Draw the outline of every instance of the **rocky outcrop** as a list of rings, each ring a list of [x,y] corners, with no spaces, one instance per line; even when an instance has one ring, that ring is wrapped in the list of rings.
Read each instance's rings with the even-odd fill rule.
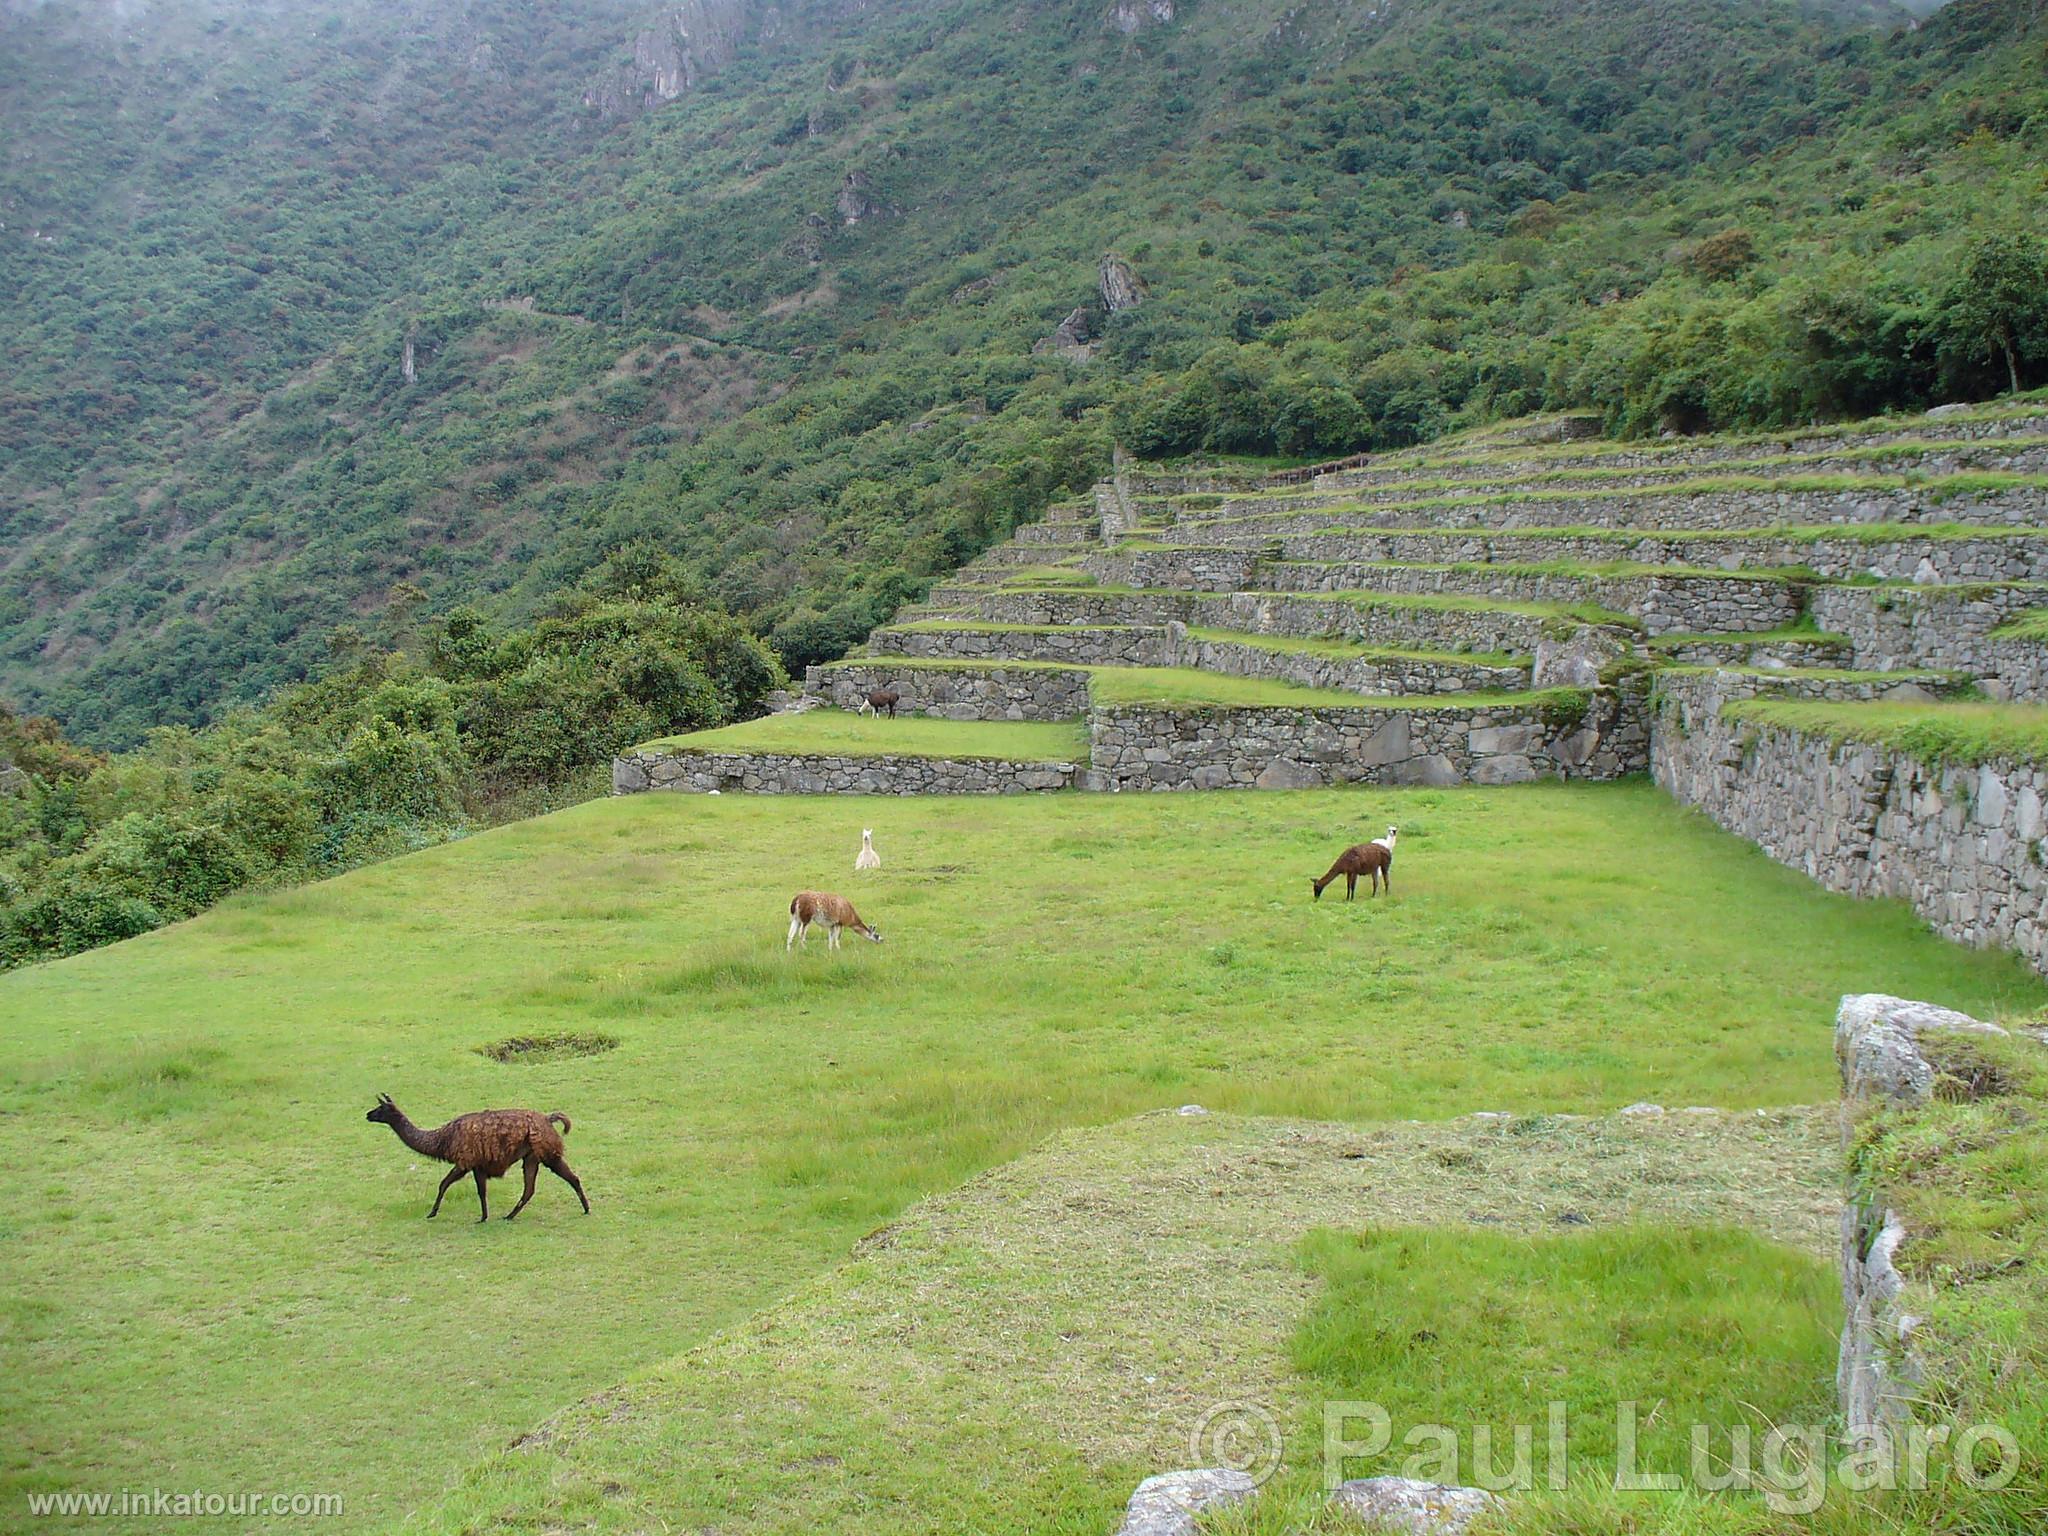
[[[1091,343],[1092,321],[1086,306],[1073,308],[1049,335],[1037,341],[1033,347],[1034,354],[1054,354],[1075,362],[1087,362],[1093,359],[1095,348]]]
[[[1130,265],[1115,254],[1105,254],[1101,261],[1098,278],[1098,292],[1103,309],[1111,315],[1139,306],[1147,295],[1147,289]]]
[[[1115,0],[1104,23],[1108,28],[1128,37],[1148,28],[1173,22],[1176,13],[1175,0]]]
[[[1924,1103],[1932,1096],[1935,1071],[1918,1046],[1921,1035],[1932,1032],[2005,1035],[2005,1029],[1950,1009],[1882,994],[1845,995],[1838,1011],[1835,1045],[1844,1096],[1853,1100],[1880,1100],[1911,1105]]]
[[[876,195],[869,177],[863,171],[853,170],[844,175],[835,199],[835,206],[842,225],[850,226],[892,215],[896,210]]]
[[[782,19],[778,7],[751,5],[742,0],[684,0],[666,7],[643,27],[634,40],[632,59],[596,80],[583,95],[583,104],[607,122],[627,119],[682,96],[731,61],[743,43],[772,39],[782,30]]]

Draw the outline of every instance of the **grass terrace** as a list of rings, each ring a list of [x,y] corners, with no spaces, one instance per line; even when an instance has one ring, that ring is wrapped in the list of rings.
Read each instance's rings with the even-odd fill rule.
[[[1849,650],[1854,648],[1849,638],[1806,626],[1792,626],[1769,631],[1709,633],[1666,633],[1645,639],[1644,643],[1649,650],[1673,650],[1693,646],[1737,642],[1745,645],[1768,646],[1806,646],[1830,650]]]
[[[1640,631],[1643,622],[1633,616],[1592,603],[1562,603],[1523,601],[1462,594],[1402,594],[1353,590],[1304,592],[1267,591],[1241,594],[1190,594],[1197,603],[1228,603],[1234,595],[1258,598],[1292,598],[1340,602],[1359,608],[1386,607],[1474,613],[1504,613],[1563,622],[1608,625]]]
[[[1382,647],[1335,637],[1293,638],[1226,629],[1189,626],[1189,637],[1215,643],[1235,644],[1280,653],[1303,654],[1342,659],[1456,663],[1511,668],[1528,668],[1531,658],[1499,652],[1441,652]]]
[[[775,715],[712,730],[658,739],[634,749],[643,753],[678,752],[765,753],[817,756],[899,756],[1071,763],[1087,756],[1086,734],[1078,724],[993,721],[951,721],[905,714],[892,718],[828,709],[817,709],[799,713]]]
[[[1993,638],[2008,638],[2048,642],[2048,609],[2024,612],[1992,631]]]
[[[1893,748],[1930,762],[1977,763],[1996,760],[2048,765],[2048,706],[1967,701],[1926,703],[1800,701],[1755,699],[1730,702],[1722,708],[1726,717],[1761,725],[1781,727],[1838,741],[1866,743]]]
[[[1835,897],[1641,784],[1492,789],[862,799],[651,794],[604,799],[293,890],[238,894],[202,917],[102,950],[0,976],[0,1155],[35,1188],[0,1211],[0,1501],[55,1486],[344,1489],[338,1532],[387,1527],[425,1500],[425,1532],[727,1526],[744,1506],[750,1531],[1103,1532],[1135,1479],[1187,1445],[1191,1417],[1230,1380],[1287,1385],[1286,1339],[1316,1295],[1290,1246],[1311,1226],[1558,1229],[1558,1217],[1741,1225],[1820,1254],[1832,1237],[1833,1118],[1790,1109],[1834,1100],[1833,1009],[1841,992],[1879,989],[2005,1018],[2048,1004],[2048,985],[2011,957],[1942,943],[1901,905]],[[427,1223],[436,1173],[362,1115],[382,1090],[423,1123],[493,1103],[564,1110],[592,1216],[551,1183],[517,1222],[475,1226],[461,1190]],[[806,884],[846,889],[863,825],[885,858],[856,894],[889,942],[784,958],[785,903]],[[1395,821],[1404,873],[1390,899],[1311,904],[1305,886],[1339,848]],[[1735,1114],[1590,1121],[1646,1096]],[[478,1047],[572,1034],[617,1042],[596,1054]],[[815,711],[788,723],[899,732],[943,722],[834,720]],[[1197,1101],[1210,1118],[1112,1121]],[[915,1200],[955,1189],[952,1202],[896,1227]],[[976,1178],[1044,1143],[1044,1163]],[[1324,1121],[1264,1129],[1235,1115]]]

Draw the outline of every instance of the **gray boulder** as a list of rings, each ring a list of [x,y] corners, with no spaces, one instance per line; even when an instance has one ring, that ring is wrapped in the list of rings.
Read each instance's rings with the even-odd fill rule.
[[[1170,1472],[1147,1478],[1134,1491],[1116,1536],[1197,1536],[1196,1515],[1207,1509],[1252,1498],[1258,1485],[1246,1472],[1227,1469],[1196,1469]]]
[[[1854,1099],[1885,1098],[1910,1104],[1924,1103],[1932,1094],[1935,1070],[1918,1048],[1918,1038],[1923,1032],[1940,1031],[2004,1035],[2004,1029],[1949,1009],[1883,994],[1853,994],[1844,996],[1839,1007],[1835,1043],[1844,1096]]]
[[[1345,1481],[1332,1496],[1332,1504],[1375,1530],[1426,1536],[1460,1536],[1478,1516],[1499,1502],[1494,1494],[1475,1488],[1446,1485],[1397,1476]]]

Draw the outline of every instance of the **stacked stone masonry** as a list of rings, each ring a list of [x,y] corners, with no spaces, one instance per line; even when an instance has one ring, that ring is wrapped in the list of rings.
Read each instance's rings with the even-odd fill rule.
[[[2015,949],[2039,969],[2048,970],[2048,870],[2043,863],[2048,822],[2048,774],[2038,767],[2006,761],[1934,766],[1885,746],[1847,743],[1725,717],[1723,678],[1659,679],[1660,705],[1650,747],[1655,781],[1678,799],[1830,889],[1858,896],[1902,898],[1940,933],[1965,945]]]

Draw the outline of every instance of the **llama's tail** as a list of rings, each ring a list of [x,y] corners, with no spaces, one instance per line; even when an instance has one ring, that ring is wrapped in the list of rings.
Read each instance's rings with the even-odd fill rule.
[[[559,1125],[561,1133],[566,1136],[571,1130],[572,1126],[570,1119],[564,1114],[560,1112],[550,1112],[546,1117],[546,1119]]]

